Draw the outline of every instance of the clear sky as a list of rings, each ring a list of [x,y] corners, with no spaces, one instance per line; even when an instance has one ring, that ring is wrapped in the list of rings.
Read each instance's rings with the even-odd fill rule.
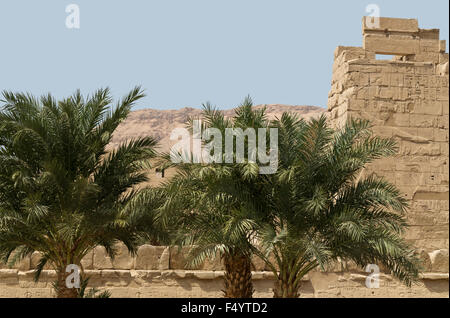
[[[39,95],[50,92],[59,97],[69,95],[79,87],[85,95],[108,85],[116,98],[120,97],[135,85],[141,84],[149,95],[135,107],[166,109],[186,107],[198,107],[204,102],[209,101],[221,108],[235,107],[248,93],[259,104],[281,103],[285,104],[326,106],[331,76],[334,48],[339,45],[362,46],[361,21],[368,4],[377,4],[383,17],[418,18],[420,28],[441,28],[441,39],[449,40],[449,0],[398,0],[392,1],[370,0],[321,1],[279,0],[144,0],[109,1],[105,0],[0,0],[0,90],[27,91]],[[80,29],[67,29],[65,7],[73,3],[80,7]]]

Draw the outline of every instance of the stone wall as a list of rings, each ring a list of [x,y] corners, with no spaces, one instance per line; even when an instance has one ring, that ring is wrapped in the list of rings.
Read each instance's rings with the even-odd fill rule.
[[[385,137],[393,137],[397,140],[399,149],[397,157],[379,160],[369,166],[362,175],[372,173],[383,176],[395,184],[409,201],[407,217],[410,226],[405,237],[423,252],[432,255],[444,253],[448,263],[449,229],[449,65],[445,42],[439,39],[439,30],[435,29],[429,30],[419,29],[417,20],[405,19],[381,18],[380,25],[377,29],[367,27],[363,18],[363,47],[339,47],[335,50],[332,83],[328,104],[329,117],[334,127],[341,127],[351,118],[360,118],[369,119],[373,125],[375,134]],[[389,54],[395,56],[390,60],[376,60],[376,54]],[[448,265],[443,270],[448,272]]]
[[[131,257],[124,245],[118,245],[118,256],[112,261],[106,254],[104,248],[98,247],[82,261],[85,274],[90,277],[89,287],[96,287],[101,290],[106,289],[110,291],[113,297],[222,297],[223,264],[219,260],[206,262],[194,270],[185,270],[187,249],[169,248],[170,247],[144,245],[140,247],[136,256]],[[423,252],[422,257],[428,265],[428,271],[418,285],[411,288],[406,287],[387,274],[380,274],[380,289],[368,289],[365,285],[367,274],[349,263],[341,263],[331,266],[326,272],[314,271],[304,278],[301,293],[301,297],[448,297],[448,252],[441,251],[431,255]],[[57,278],[55,272],[49,268],[44,270],[38,283],[33,282],[33,270],[39,256],[35,253],[10,269],[3,265],[0,269],[0,297],[55,297],[51,283]],[[256,297],[272,297],[273,275],[259,259],[253,258],[253,277]]]

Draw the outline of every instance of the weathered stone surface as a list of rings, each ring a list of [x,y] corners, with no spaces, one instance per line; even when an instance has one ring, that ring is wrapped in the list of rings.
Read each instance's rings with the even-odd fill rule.
[[[81,260],[81,264],[84,270],[89,270],[93,269],[93,262],[94,254],[94,250],[92,250]]]
[[[18,273],[18,270],[16,269],[4,269],[0,270],[0,278],[5,278],[16,277]]]
[[[160,258],[159,263],[159,269],[161,270],[165,270],[170,268],[170,248],[168,247],[166,247],[163,252]]]
[[[266,264],[262,259],[255,255],[252,257],[252,261],[253,269],[256,271],[263,271],[265,270],[267,265]]]
[[[420,52],[420,41],[412,38],[401,39],[387,38],[385,36],[381,36],[369,34],[364,35],[364,43],[363,47],[368,51],[374,52],[378,54],[395,55],[412,55],[416,54]]]
[[[449,229],[448,216],[449,212],[448,201],[449,186],[448,159],[449,136],[448,121],[449,104],[448,97],[449,84],[448,75],[448,55],[445,51],[445,43],[439,39],[439,30],[435,29],[428,30],[420,29],[417,20],[411,19],[380,18],[380,26],[367,25],[363,19],[363,48],[338,47],[335,52],[331,90],[329,94],[328,108],[330,121],[333,127],[341,127],[351,118],[362,118],[370,120],[373,125],[373,132],[378,136],[395,138],[398,143],[399,150],[395,158],[386,158],[368,165],[362,175],[374,173],[387,179],[398,187],[410,206],[406,214],[406,218],[411,227],[406,231],[405,238],[417,247],[425,272],[448,273],[448,237]],[[377,60],[367,55],[363,59],[364,51],[379,54],[398,54],[393,60]],[[351,60],[344,59],[346,51],[358,52],[359,57]],[[357,269],[344,263],[346,270],[357,271]]]
[[[211,258],[206,258],[203,263],[199,264],[198,266],[194,268],[190,261],[190,255],[189,255],[191,248],[189,247],[184,247],[180,249],[179,247],[170,247],[170,269],[187,269],[210,270],[223,270],[223,264],[219,254],[215,256],[217,257]]]
[[[94,268],[99,269],[112,269],[113,265],[111,259],[107,254],[105,248],[101,246],[97,246],[94,250],[93,263]]]
[[[139,247],[136,258],[135,268],[144,270],[153,269],[153,270],[160,269],[160,261],[163,253],[166,248],[165,246],[158,246],[144,245]]]
[[[415,19],[390,18],[382,17],[379,18],[379,25],[374,25],[373,20],[370,19],[373,17],[363,17],[363,32],[373,31],[373,30],[385,32],[386,31],[406,32],[415,33],[419,32],[419,28],[418,21]]]
[[[87,270],[85,274],[91,277],[89,288],[96,287],[102,290],[106,289],[110,291],[113,297],[221,297],[223,271],[195,271],[172,270],[167,271],[143,270]],[[407,288],[389,275],[380,274],[380,289],[366,289],[365,284],[366,277],[364,273],[329,273],[313,272],[302,278],[301,297],[423,297],[448,297],[448,273],[426,273],[422,275],[423,284],[415,285],[411,288]],[[55,297],[50,283],[57,273],[53,271],[44,271],[43,276],[51,276],[36,285],[32,280],[32,271],[22,272],[0,269],[0,297]],[[255,297],[273,297],[272,290],[275,275],[271,272],[257,272],[252,273],[254,277]]]
[[[186,269],[191,267],[189,263],[189,252],[191,248],[189,247],[184,247],[180,248],[176,246],[170,248],[170,259],[169,268],[172,269]]]
[[[21,260],[16,262],[13,266],[13,268],[17,269],[21,271],[25,271],[29,270],[31,265],[31,261],[30,257],[27,256]],[[14,253],[12,253],[10,257],[10,261],[11,260],[13,256],[14,258]]]
[[[424,273],[425,272],[430,272],[432,269],[431,259],[430,258],[429,253],[425,252],[427,251],[423,249],[420,249],[418,252],[422,265]]]
[[[106,249],[102,246],[97,246],[93,251],[93,268],[98,269],[134,269],[134,258],[128,251],[127,247],[123,243],[119,243],[114,247],[116,252],[114,259],[107,255]],[[88,262],[88,260],[85,261]]]
[[[209,279],[211,280],[215,278],[214,271],[207,271],[199,270],[194,272],[194,276],[199,279]]]
[[[435,272],[439,272],[448,273],[449,271],[449,253],[448,249],[443,249],[441,250],[437,250],[430,253],[431,267],[432,271]]]
[[[218,255],[213,259],[206,259],[200,267],[200,269],[205,270],[219,271],[224,269],[224,267],[221,257],[220,259],[220,255]]]
[[[113,267],[113,268],[118,269],[134,269],[134,257],[132,257],[124,243],[120,243],[116,245],[117,253],[112,261]]]

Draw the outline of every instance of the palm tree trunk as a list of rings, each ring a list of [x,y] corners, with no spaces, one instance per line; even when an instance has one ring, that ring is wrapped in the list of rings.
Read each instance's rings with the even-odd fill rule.
[[[225,298],[252,298],[254,290],[252,282],[251,265],[251,259],[247,256],[240,254],[228,254],[228,253],[224,255],[225,274],[224,277],[224,290],[223,290]]]
[[[299,298],[300,280],[296,278],[298,278],[298,274],[295,268],[295,260],[291,260],[290,262],[282,262],[280,266],[280,270],[275,283],[273,291],[274,295],[273,298]]]
[[[280,266],[280,270],[273,290],[274,294],[274,298],[299,298],[300,294],[299,290],[301,286],[301,279],[310,271],[318,266],[318,262],[315,260],[308,262],[303,262],[298,263],[298,261],[294,259],[289,262],[283,262]]]
[[[68,288],[66,285],[66,280],[67,276],[71,273],[67,273],[66,274],[65,269],[59,269],[57,273],[57,277],[56,288],[57,298],[77,298],[78,296],[78,292],[76,288]]]
[[[300,284],[296,284],[295,282],[287,280],[288,281],[280,280],[276,280],[274,288],[273,290],[274,296],[272,297],[277,298],[299,298],[300,296],[299,290],[300,286]]]

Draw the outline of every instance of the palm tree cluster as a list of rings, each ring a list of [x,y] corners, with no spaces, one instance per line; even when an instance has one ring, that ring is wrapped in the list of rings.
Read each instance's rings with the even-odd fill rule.
[[[190,248],[188,266],[196,267],[206,259],[220,258],[225,266],[223,297],[251,298],[254,292],[252,281],[252,257],[260,257],[275,275],[274,297],[298,297],[302,278],[313,269],[322,268],[339,259],[351,261],[362,267],[368,264],[381,264],[407,285],[417,280],[420,266],[416,253],[401,237],[406,225],[404,214],[408,206],[397,188],[382,178],[361,173],[366,165],[377,159],[396,154],[395,141],[373,136],[369,122],[362,120],[351,120],[341,129],[330,129],[324,116],[308,121],[288,113],[272,120],[268,119],[264,108],[255,109],[250,98],[246,98],[230,119],[209,104],[204,105],[202,116],[203,128],[216,128],[224,135],[227,128],[278,128],[279,169],[273,174],[260,174],[258,165],[251,160],[192,164],[171,162],[169,154],[156,155],[157,141],[150,137],[133,139],[112,150],[107,148],[115,129],[128,114],[133,104],[144,95],[138,86],[110,111],[111,98],[108,89],[98,91],[92,96],[84,99],[79,92],[57,103],[51,95],[37,99],[28,94],[4,92],[0,114],[0,257],[11,264],[39,250],[42,256],[36,270],[36,280],[47,263],[56,270],[58,279],[55,285],[58,297],[91,297],[98,291],[85,292],[87,278],[80,290],[66,288],[66,265],[71,264],[81,265],[81,259],[96,246],[104,246],[111,257],[115,255],[114,245],[121,240],[133,255],[141,243],[157,241]],[[175,176],[156,188],[138,186],[146,181],[151,159],[157,158],[160,171],[172,167],[176,169]],[[193,118],[186,124],[193,130]],[[247,158],[250,150],[245,147]]]
[[[368,120],[351,120],[340,131],[328,128],[325,116],[307,121],[285,112],[281,118],[269,121],[263,109],[253,110],[251,99],[247,98],[231,119],[226,119],[222,113],[208,104],[204,106],[203,117],[205,127],[217,128],[222,132],[227,128],[278,128],[279,170],[273,175],[260,174],[256,164],[248,160],[242,163],[177,164],[179,173],[166,185],[166,189],[173,202],[183,203],[166,209],[176,214],[178,219],[176,235],[178,244],[191,246],[191,264],[198,264],[206,258],[221,257],[225,266],[224,287],[224,297],[252,297],[251,270],[251,256],[255,255],[261,258],[273,272],[276,278],[274,297],[298,297],[301,280],[307,273],[318,267],[325,269],[328,264],[342,259],[353,262],[362,267],[368,264],[381,264],[408,286],[418,278],[419,262],[414,250],[400,237],[407,225],[404,216],[407,206],[406,201],[395,186],[383,179],[372,174],[362,177],[361,172],[366,165],[377,159],[396,154],[395,140],[373,136]]]

